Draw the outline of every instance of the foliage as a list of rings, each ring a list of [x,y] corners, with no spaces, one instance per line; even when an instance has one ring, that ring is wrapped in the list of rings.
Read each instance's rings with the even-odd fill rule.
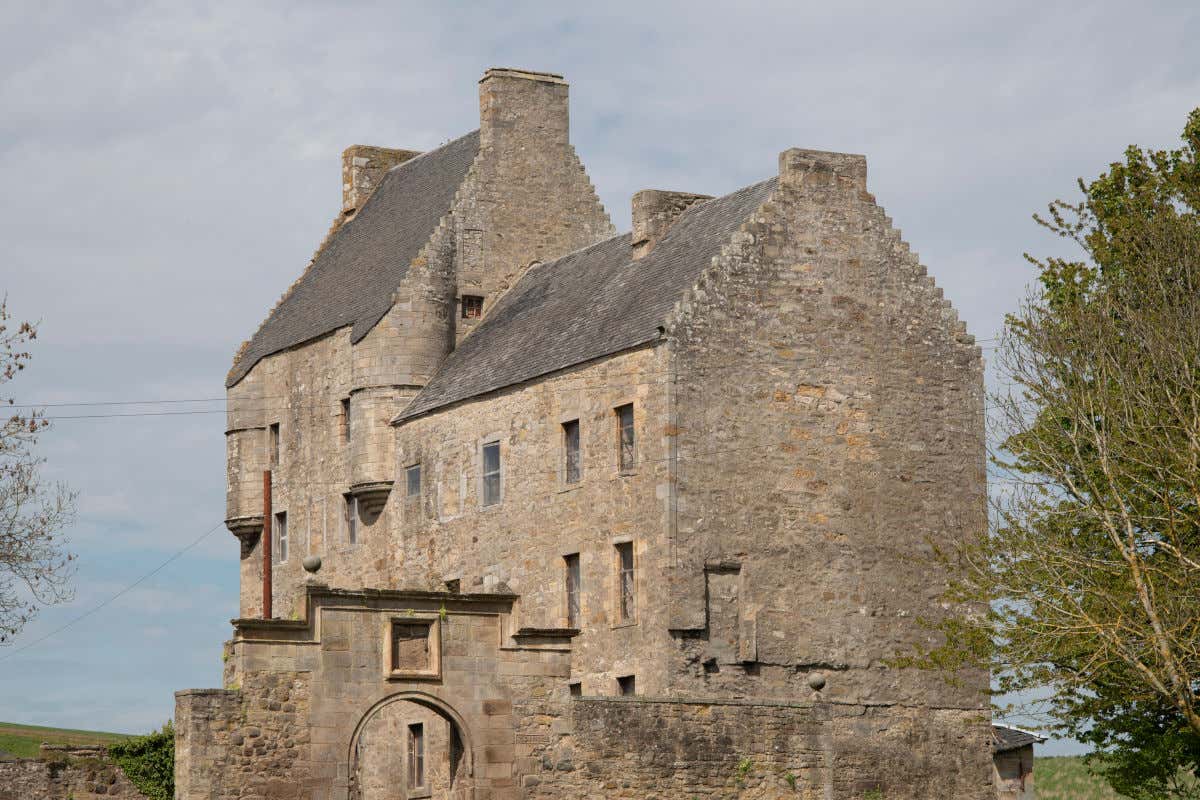
[[[40,412],[25,413],[14,410],[7,420],[0,418],[0,644],[8,642],[35,616],[39,606],[70,600],[69,581],[73,556],[65,552],[62,530],[73,517],[75,496],[63,485],[45,485],[39,476],[43,460],[33,455],[38,436],[49,424]],[[26,347],[37,335],[37,327],[28,322],[13,323],[5,302],[0,301],[0,388],[16,378],[26,367],[31,356]],[[0,401],[13,408],[14,402],[11,397]]]
[[[1046,727],[1096,746],[1091,764],[1115,786],[1135,797],[1191,797],[1189,786],[1177,780],[1180,769],[1193,774],[1200,763],[1200,187],[1200,108],[1190,115],[1179,150],[1147,152],[1135,147],[1091,184],[1080,183],[1084,196],[1078,204],[1054,203],[1040,223],[1083,248],[1085,260],[1035,259],[1042,287],[1008,318],[996,359],[1004,390],[992,397],[994,486],[992,531],[984,539],[941,554],[958,575],[946,598],[982,611],[939,624],[946,643],[916,660],[933,667],[989,666],[1002,693],[1036,691],[1045,696]]]
[[[175,736],[172,722],[167,722],[159,732],[133,738],[109,746],[110,757],[118,764],[135,787],[151,800],[172,800],[174,796],[174,774]]]

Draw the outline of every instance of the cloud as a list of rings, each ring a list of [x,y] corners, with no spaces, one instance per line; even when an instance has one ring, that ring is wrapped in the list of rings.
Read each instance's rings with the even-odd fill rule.
[[[1200,89],[1199,9],[1192,3],[1148,3],[1134,15],[1118,3],[1058,4],[1023,2],[811,3],[467,3],[31,4],[9,14],[0,34],[0,238],[6,245],[0,285],[15,313],[44,322],[32,369],[14,386],[23,401],[63,402],[219,397],[232,353],[304,267],[340,204],[340,150],[352,142],[427,149],[477,126],[476,80],[489,65],[561,71],[571,83],[573,139],[613,220],[627,227],[631,194],[648,187],[723,193],[775,173],[777,152],[793,145],[867,153],[870,186],[978,337],[992,337],[1032,274],[1020,253],[1060,247],[1029,221],[1029,214],[1118,157],[1127,143],[1172,146]],[[0,717],[84,727],[143,729],[171,714],[171,689],[219,682],[219,646],[236,603],[237,544],[219,530],[149,585],[65,635],[0,664]],[[49,472],[82,492],[74,540],[81,557],[79,607],[157,564],[222,518],[224,510],[223,416],[198,414],[60,421],[43,439]],[[70,616],[55,608],[25,634],[30,639]],[[91,660],[86,692],[62,681]],[[54,413],[129,412],[137,407],[79,407]]]

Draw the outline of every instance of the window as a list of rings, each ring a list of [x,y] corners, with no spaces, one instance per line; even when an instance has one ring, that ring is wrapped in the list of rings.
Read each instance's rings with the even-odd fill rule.
[[[569,483],[576,483],[580,481],[581,477],[580,444],[580,431],[579,420],[572,420],[562,424],[564,448],[564,482]]]
[[[634,619],[636,608],[636,593],[633,542],[625,542],[616,544],[618,575],[618,590],[619,622],[629,622]]]
[[[582,687],[581,682],[572,682],[568,684],[570,697],[582,697]]]
[[[268,451],[269,467],[274,468],[280,464],[280,423],[274,423],[269,426],[268,433]]]
[[[482,317],[483,297],[479,296],[462,295],[461,315],[463,319],[477,319]]]
[[[578,553],[564,556],[567,609],[567,628],[580,628],[580,607],[581,584],[580,557]]]
[[[626,404],[615,409],[618,426],[618,444],[619,450],[618,467],[620,472],[627,472],[633,469],[636,464],[636,457],[634,423],[633,404]]]
[[[344,496],[345,500],[345,519],[348,543],[352,545],[357,544],[357,531],[358,509],[357,497],[348,494]]]
[[[415,723],[408,726],[408,789],[410,793],[416,790],[424,788],[425,784],[425,747],[423,723]]]
[[[635,695],[635,676],[631,675],[617,678],[619,694],[623,696],[631,696]]]
[[[483,445],[482,456],[482,478],[483,482],[482,505],[487,506],[499,503],[501,499],[501,475],[500,446],[499,442],[491,442]]]
[[[419,463],[406,468],[406,495],[411,498],[419,496],[421,489],[421,467]]]
[[[341,433],[342,441],[347,443],[350,441],[351,429],[351,402],[349,398],[345,398],[341,400]]]
[[[275,558],[275,563],[283,563],[287,561],[288,555],[288,541],[287,518],[286,512],[280,512],[275,514],[273,532],[274,536]]]
[[[430,636],[431,624],[427,622],[408,623],[404,622],[393,622],[391,634],[391,668],[393,672],[404,672],[411,673],[428,671],[430,667]]]

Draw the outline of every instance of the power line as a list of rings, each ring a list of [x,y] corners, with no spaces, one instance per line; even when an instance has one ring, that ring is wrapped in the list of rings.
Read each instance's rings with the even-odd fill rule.
[[[157,573],[199,544],[216,530],[224,526],[224,522],[220,522],[208,530],[189,544],[176,552],[160,564],[90,610],[71,620],[52,631],[1,656],[0,662],[5,661],[28,649],[33,647],[60,633],[95,614]]]

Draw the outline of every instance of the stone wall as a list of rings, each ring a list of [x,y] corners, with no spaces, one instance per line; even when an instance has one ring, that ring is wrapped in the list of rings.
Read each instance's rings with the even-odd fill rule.
[[[981,535],[986,530],[982,366],[979,349],[866,189],[866,159],[840,154],[788,151],[781,155],[780,187],[749,219],[678,308],[666,329],[677,375],[678,499],[672,534],[671,628],[679,632],[681,647],[674,688],[689,693],[702,681],[707,690],[735,696],[808,697],[810,679],[821,685],[820,699],[968,709],[984,708],[987,675],[967,675],[957,690],[926,671],[888,669],[887,660],[931,636],[916,620],[948,613],[940,604],[946,581],[937,568],[932,549]],[[726,640],[714,643],[708,633],[724,628]]]
[[[604,786],[606,798],[657,799],[681,798],[808,799],[860,798],[875,790],[890,800],[928,800],[935,797],[986,798],[992,791],[988,781],[989,741],[974,725],[965,725],[960,712],[923,713],[879,707],[825,703],[776,703],[716,699],[681,701],[676,698],[583,698],[574,698],[563,711],[571,733],[558,739],[542,760],[539,771],[523,779],[528,798],[584,797]]]
[[[273,469],[272,513],[287,513],[290,558],[273,566],[273,616],[294,617],[304,575],[300,563],[306,554],[323,557],[322,580],[343,587],[398,586],[404,566],[392,558],[386,536],[403,501],[391,491],[397,478],[394,435],[389,424],[478,320],[461,318],[461,295],[484,296],[483,312],[535,262],[550,260],[610,236],[614,229],[569,141],[568,86],[559,76],[515,70],[490,70],[480,82],[480,151],[444,220],[394,291],[392,308],[361,341],[351,344],[349,327],[262,359],[228,394],[227,451],[227,521],[242,542],[241,616],[262,614],[262,470]],[[360,204],[388,164],[405,160],[411,153],[358,147],[347,150],[348,203]],[[358,542],[350,542],[346,495],[359,497]],[[280,463],[271,465],[267,454],[268,428],[280,425]],[[349,438],[345,436],[343,401],[349,403]],[[354,158],[369,160],[356,173]]]
[[[507,799],[516,783],[518,742],[514,705],[520,698],[566,698],[570,663],[567,633],[511,631],[513,595],[370,591],[348,592],[310,585],[302,622],[240,620],[231,649],[230,689],[180,691],[176,696],[176,776],[179,800],[231,800],[247,796],[340,800],[357,791],[356,800],[383,800],[388,781],[404,763],[404,741],[387,734],[413,722],[429,723],[428,771],[433,795],[450,800]],[[432,668],[428,674],[397,673],[390,670],[389,625],[420,620],[437,627]]]
[[[119,766],[111,762],[104,747],[43,746],[38,759],[0,760],[0,800],[122,800],[145,800],[145,796],[132,785]]]
[[[665,653],[672,645],[658,590],[666,581],[667,484],[669,480],[665,358],[660,349],[644,348],[411,420],[397,429],[399,466],[421,463],[423,479],[420,497],[404,504],[390,537],[405,566],[405,580],[439,589],[457,579],[464,591],[494,591],[498,586],[521,596],[515,619],[519,627],[550,628],[567,626],[565,555],[579,554],[581,579],[580,635],[573,642],[572,675],[586,693],[614,695],[618,676],[634,675],[643,691],[656,692],[665,687]],[[630,541],[635,551],[635,607],[632,619],[620,620],[615,546]],[[481,446],[490,440],[501,443],[501,502],[487,507],[481,502]],[[636,467],[619,471],[616,408],[625,404],[634,405]],[[579,420],[581,473],[578,483],[565,482],[562,422]]]

